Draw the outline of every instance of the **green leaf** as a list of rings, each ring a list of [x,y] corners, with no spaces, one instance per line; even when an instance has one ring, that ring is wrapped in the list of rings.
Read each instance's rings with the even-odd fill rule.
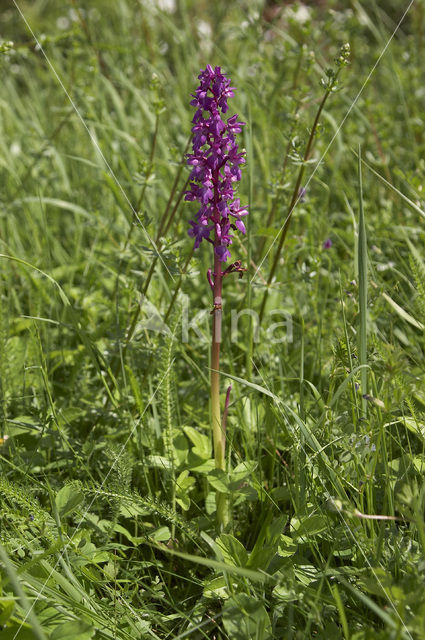
[[[23,624],[21,627],[21,622],[14,620],[1,630],[0,635],[1,640],[37,640],[37,637],[34,633],[31,628],[29,624]]]
[[[265,608],[261,601],[246,594],[241,593],[229,598],[224,605],[223,610],[223,623],[229,638],[233,640],[267,640],[272,638],[272,633],[271,624]]]
[[[167,526],[163,526],[153,531],[155,532],[151,533],[149,537],[153,540],[158,542],[162,542],[167,541],[171,538],[171,534],[169,529]]]
[[[297,545],[291,537],[286,536],[282,534],[280,538],[280,541],[278,549],[278,555],[282,557],[288,557],[292,556],[296,553],[297,549]]]
[[[83,621],[69,621],[58,626],[50,635],[49,640],[74,640],[78,638],[78,640],[89,640],[93,637],[95,630],[91,625]]]
[[[150,467],[157,468],[165,470],[171,469],[172,465],[171,461],[167,458],[163,456],[157,455],[151,455],[146,458],[146,464]]]
[[[224,576],[220,576],[212,579],[204,584],[203,595],[208,598],[224,598],[228,597],[228,593],[227,584],[226,580]]]
[[[267,569],[271,561],[276,554],[277,550],[277,547],[270,545],[266,545],[265,547],[254,550],[250,553],[248,562],[247,566],[252,569]]]
[[[176,501],[182,509],[184,511],[188,511],[190,507],[190,497],[187,495],[183,495],[183,494],[178,497],[176,497]]]
[[[389,295],[384,292],[383,291],[382,296],[386,300],[399,316],[399,317],[413,326],[418,329],[423,331],[425,327],[422,323],[418,321],[393,300]]]
[[[0,627],[5,625],[11,616],[14,610],[15,605],[15,601],[12,599],[2,599],[0,602]]]
[[[252,475],[255,470],[257,466],[257,462],[248,460],[239,464],[232,470],[231,475],[231,483],[239,483],[248,477]]]
[[[55,500],[56,506],[59,514],[61,518],[73,512],[84,500],[84,496],[82,492],[72,484],[68,484],[63,487],[57,494]]]
[[[187,511],[190,506],[190,500],[189,493],[193,487],[195,483],[195,479],[193,476],[189,476],[189,470],[184,470],[178,477],[176,481],[176,500],[183,510]]]
[[[208,481],[211,486],[217,491],[223,493],[229,493],[228,478],[226,473],[222,469],[218,469],[214,468],[208,474]]]
[[[309,516],[300,520],[293,518],[291,522],[291,525],[294,530],[293,537],[296,539],[306,538],[317,535],[328,528],[328,520],[326,516],[317,514]],[[301,542],[305,542],[307,540],[300,540]]]
[[[359,362],[362,367],[360,374],[361,378],[361,389],[363,396],[362,400],[363,414],[367,416],[367,401],[364,396],[368,393],[368,372],[366,367],[367,363],[367,350],[368,320],[367,316],[368,310],[368,270],[367,247],[367,238],[363,202],[363,193],[361,163],[361,151],[359,146],[358,182],[359,188],[359,214],[357,258],[359,285],[359,309],[360,325],[358,333],[358,342]]]
[[[216,539],[216,544],[222,556],[224,561],[232,565],[240,567],[245,567],[248,562],[248,554],[241,542],[240,542],[232,535],[223,533]]]
[[[189,471],[188,470],[184,470],[184,471],[180,473],[176,481],[177,489],[179,491],[186,491],[190,489],[195,483],[195,479],[194,477],[189,475]]]
[[[180,432],[173,437],[173,444],[174,454],[176,459],[177,465],[181,465],[186,462],[188,455],[188,451],[189,451],[187,439],[186,440],[185,436]]]
[[[190,439],[193,444],[192,451],[195,455],[201,458],[206,460],[210,458],[212,454],[211,445],[211,438],[201,433],[194,428],[188,426],[183,429],[188,438]]]

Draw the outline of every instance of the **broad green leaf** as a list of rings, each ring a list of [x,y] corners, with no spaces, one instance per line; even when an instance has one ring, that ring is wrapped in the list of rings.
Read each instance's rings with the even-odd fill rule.
[[[288,557],[292,556],[296,553],[297,549],[297,545],[292,538],[282,534],[280,538],[278,549],[278,554],[282,557]]]
[[[176,499],[178,503],[184,511],[188,510],[190,506],[190,500],[189,493],[192,489],[196,481],[194,477],[189,475],[189,470],[184,470],[178,477],[176,480]]]
[[[248,477],[254,472],[257,466],[257,462],[248,460],[238,464],[231,472],[231,482],[239,482]]]
[[[226,601],[223,608],[223,623],[229,638],[233,640],[267,640],[273,638],[270,620],[264,606],[260,599],[241,593],[233,596]]]
[[[180,496],[176,497],[176,501],[182,509],[184,511],[188,511],[190,507],[190,497],[187,495],[181,494]]]
[[[211,441],[210,437],[203,434],[198,431],[192,427],[188,426],[184,427],[184,431],[187,436],[191,441],[193,443],[192,452],[196,455],[203,459],[207,459],[211,458]]]
[[[169,459],[163,456],[157,455],[151,455],[146,458],[146,462],[149,467],[152,467],[167,470],[172,468],[172,464]]]
[[[250,553],[249,558],[247,565],[249,568],[256,569],[266,569],[275,555],[277,551],[277,546],[271,545],[266,544],[263,548],[255,549]]]
[[[169,528],[166,526],[162,526],[149,535],[149,537],[153,540],[157,542],[162,542],[167,541],[170,539],[171,535]]]
[[[37,637],[29,625],[25,623],[26,624],[21,625],[21,621],[11,620],[7,626],[3,628],[0,632],[0,636],[1,640],[37,640]]]
[[[248,553],[240,541],[239,541],[232,535],[223,533],[216,539],[216,544],[222,556],[224,561],[235,566],[244,567],[247,565],[248,559]]]
[[[203,593],[204,597],[213,598],[219,598],[223,599],[228,597],[228,593],[227,582],[224,576],[220,576],[212,579],[204,584]]]
[[[281,584],[283,585],[276,586],[273,590],[273,595],[279,600],[285,602],[293,602],[299,599],[299,596],[293,588],[287,584]]]
[[[183,433],[179,432],[173,438],[173,445],[174,453],[177,465],[181,465],[186,462],[188,455],[189,448],[188,446],[188,442]]]
[[[194,477],[189,475],[189,471],[188,470],[184,470],[184,471],[180,473],[176,481],[177,489],[179,491],[186,491],[190,489],[195,483],[196,482]]]
[[[61,518],[62,518],[71,513],[84,501],[84,494],[75,486],[71,484],[63,486],[57,494],[55,500],[56,506],[59,514]]]
[[[317,535],[328,528],[328,520],[326,516],[317,514],[309,516],[302,519],[294,518],[291,521],[291,526],[293,530],[293,537],[296,539],[308,539],[308,537]],[[299,540],[303,542],[307,540]]]
[[[76,620],[63,623],[54,629],[49,638],[49,640],[89,640],[93,637],[95,630],[92,626],[85,622]]]
[[[15,601],[12,599],[0,599],[0,627],[5,625],[11,616],[14,610],[15,606]]]
[[[208,480],[210,485],[217,491],[224,493],[229,493],[228,478],[227,474],[223,470],[214,468],[208,474]]]

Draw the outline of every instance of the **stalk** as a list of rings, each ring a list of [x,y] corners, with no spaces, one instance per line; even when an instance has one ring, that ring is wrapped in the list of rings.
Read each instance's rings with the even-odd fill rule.
[[[349,45],[345,44],[341,48],[339,57],[336,59],[337,71],[330,69],[326,70],[326,79],[322,79],[322,83],[325,88],[325,93],[319,105],[312,127],[303,159],[295,185],[284,223],[278,234],[279,242],[269,274],[259,314],[260,323],[263,317],[271,283],[274,277],[280,258],[281,253],[291,221],[293,212],[300,198],[300,190],[305,170],[306,164],[310,156],[316,131],[318,126],[323,109],[328,98],[331,93],[335,92],[340,71],[348,62],[348,58],[350,51]]]
[[[225,448],[221,425],[220,390],[220,352],[222,325],[222,310],[221,306],[222,294],[222,279],[220,262],[216,256],[214,261],[215,277],[213,295],[214,300],[213,323],[211,353],[211,396],[212,418],[212,426],[214,446],[214,453],[216,468],[225,470],[225,457],[224,452]]]
[[[213,297],[213,319],[211,353],[211,412],[215,468],[225,471],[225,435],[222,429],[220,398],[220,352],[222,329],[222,294],[223,274],[221,268],[221,261],[214,250],[214,266],[212,291]],[[224,528],[228,521],[228,506],[225,494],[216,491],[217,522],[220,528]],[[219,198],[219,169],[215,169],[212,179],[214,192],[213,201],[213,221],[220,224],[220,214],[217,207]],[[215,230],[214,248],[219,245],[219,238]]]
[[[280,257],[283,246],[290,224],[294,209],[299,199],[299,192],[304,174],[306,163],[309,158],[315,134],[323,108],[330,93],[328,90],[324,96],[319,106],[310,134],[303,160],[297,178],[284,224],[280,231],[280,235],[279,242],[269,274],[265,291],[263,297],[262,303],[259,315],[261,321],[262,320],[268,296],[270,285],[273,279]]]
[[[222,284],[223,276],[221,270],[221,262],[216,254],[214,260],[213,313],[213,320],[211,354],[211,406],[212,426],[215,466],[218,469],[225,471],[225,434],[222,427],[220,400],[220,351],[222,327]],[[224,528],[227,524],[229,519],[228,508],[228,501],[225,494],[217,492],[216,496],[217,522],[220,528]]]

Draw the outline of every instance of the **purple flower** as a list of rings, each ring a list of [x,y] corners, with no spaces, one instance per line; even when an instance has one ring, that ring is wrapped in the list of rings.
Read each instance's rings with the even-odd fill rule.
[[[240,198],[235,199],[235,185],[241,178],[240,165],[245,164],[244,151],[239,151],[235,138],[245,123],[238,121],[238,114],[232,115],[226,120],[221,117],[228,111],[227,99],[234,95],[230,82],[221,72],[220,66],[213,69],[209,64],[198,76],[200,83],[190,104],[196,108],[192,123],[193,143],[193,153],[187,156],[187,163],[191,167],[190,180],[190,190],[185,193],[185,200],[199,202],[200,206],[195,221],[190,221],[189,235],[195,239],[196,249],[204,238],[213,244],[215,253],[223,263],[231,256],[228,247],[232,242],[231,229],[247,233],[242,218],[248,214],[248,210],[240,205]],[[214,229],[214,239],[210,239],[210,234]]]
[[[332,240],[329,238],[325,240],[322,246],[323,246],[324,249],[330,249],[332,246]]]

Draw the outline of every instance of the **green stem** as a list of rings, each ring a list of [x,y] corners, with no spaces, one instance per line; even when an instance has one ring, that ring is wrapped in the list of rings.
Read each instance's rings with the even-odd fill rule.
[[[129,229],[124,246],[124,252],[127,247],[130,241],[137,219],[137,215],[143,202],[147,186],[148,180],[152,172],[153,166],[153,160],[155,153],[156,147],[159,128],[159,114],[157,114],[155,124],[155,128],[151,148],[148,168],[147,170],[145,182],[142,188],[138,199],[132,211],[133,215],[132,222]]]
[[[180,275],[179,280],[176,286],[166,314],[165,314],[163,322],[166,324],[168,320],[176,300],[178,293],[180,290],[183,280],[183,276],[185,275],[191,259],[192,259],[194,251],[193,247],[187,258]]]
[[[129,328],[126,333],[125,344],[123,350],[123,355],[125,354],[128,345],[132,337],[138,321],[141,309],[141,304],[138,304],[134,312]],[[159,257],[158,254],[153,259],[142,290],[142,296],[145,298]],[[189,180],[187,180],[183,188],[171,213],[165,229],[164,234],[168,231],[187,186]],[[156,242],[159,251],[160,247],[158,245],[161,239],[157,234]]]
[[[157,234],[155,238],[155,245],[158,246],[162,236],[168,232],[187,186],[188,181],[187,179],[179,194],[176,202],[170,213],[170,207],[176,192],[181,173],[185,163],[182,161],[175,177],[169,198],[162,216]],[[141,304],[137,304],[132,316],[126,332],[120,358],[112,368],[113,374],[116,377],[125,358],[130,341],[134,333],[141,311]],[[142,294],[145,297],[158,259],[157,255],[152,262],[143,287]],[[150,164],[149,175],[152,169],[158,131],[159,115],[157,118],[150,156]],[[140,194],[138,201],[134,210],[138,212],[143,201],[146,187],[146,183]],[[124,249],[128,247],[134,225],[131,225],[125,242]],[[183,155],[184,158],[190,143],[191,136],[186,145]],[[171,309],[170,307],[167,313],[167,319]],[[172,305],[175,298],[173,296]]]
[[[214,270],[213,305],[214,303],[211,356],[211,405],[212,425],[215,465],[217,469],[225,470],[225,434],[222,427],[220,400],[220,352],[222,325],[222,280],[221,263],[217,255],[214,252]],[[228,524],[228,503],[227,496],[221,492],[217,492],[216,496],[217,518],[218,525],[223,528]]]
[[[312,148],[315,134],[321,114],[327,99],[331,92],[331,89],[327,89],[319,106],[310,134],[303,160],[298,175],[284,224],[279,233],[279,242],[267,281],[267,286],[265,290],[259,315],[261,321],[263,317],[270,286],[276,271],[277,266],[279,262],[281,253],[290,224],[292,217],[293,211],[299,199],[299,192],[304,174],[307,160],[308,161]]]

